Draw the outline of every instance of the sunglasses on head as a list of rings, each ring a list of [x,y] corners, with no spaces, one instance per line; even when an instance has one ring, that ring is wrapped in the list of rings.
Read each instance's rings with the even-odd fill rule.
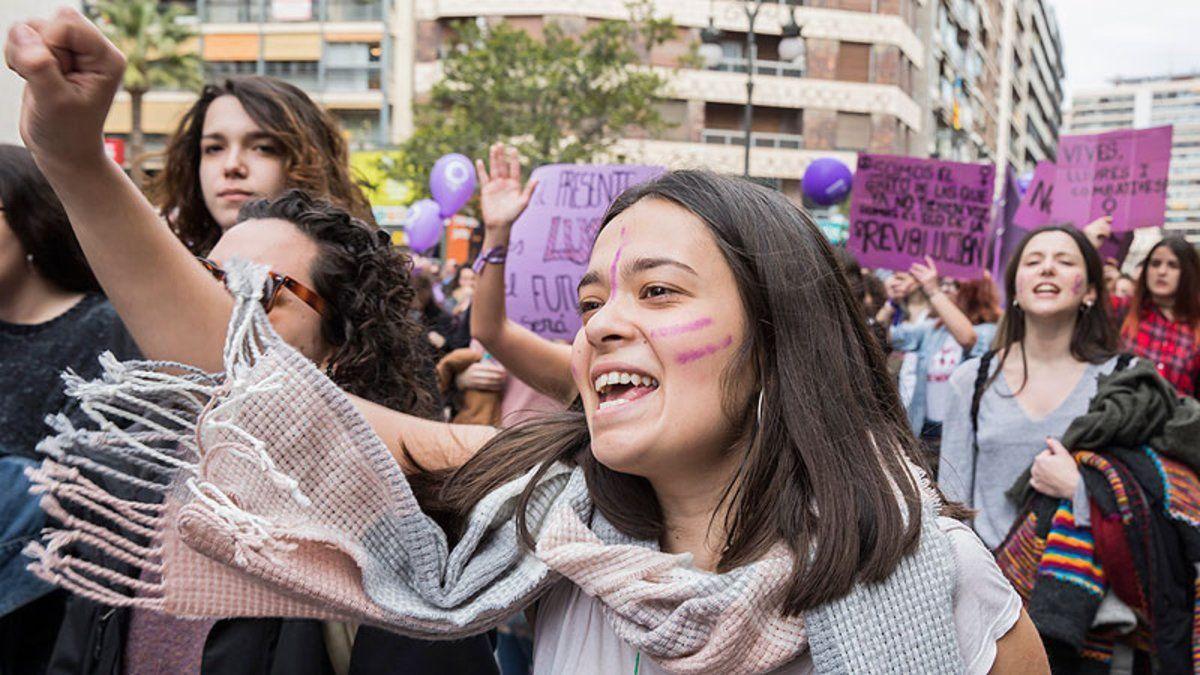
[[[264,283],[261,302],[265,312],[270,312],[275,305],[281,291],[286,288],[320,315],[324,316],[327,303],[320,295],[311,289],[289,276],[269,271]],[[219,281],[224,283],[226,276],[226,271],[212,261],[202,257],[197,257],[198,261]]]

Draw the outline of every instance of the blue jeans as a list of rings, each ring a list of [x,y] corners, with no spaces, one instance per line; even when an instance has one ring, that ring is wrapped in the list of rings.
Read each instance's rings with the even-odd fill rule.
[[[38,462],[28,458],[9,455],[0,456],[0,616],[6,615],[20,607],[50,592],[54,587],[37,578],[25,569],[30,560],[21,553],[24,546],[38,535],[45,523],[45,515],[39,504],[40,497],[29,493],[30,482],[23,473],[26,467],[36,466]]]

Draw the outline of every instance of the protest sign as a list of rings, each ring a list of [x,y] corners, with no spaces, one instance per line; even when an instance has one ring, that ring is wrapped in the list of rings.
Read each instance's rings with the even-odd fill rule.
[[[577,284],[585,272],[592,246],[604,213],[613,200],[626,189],[658,175],[664,170],[660,167],[627,165],[577,165],[559,164],[538,167],[530,178],[540,181],[528,206],[513,225],[506,265],[506,306],[508,318],[549,339],[573,339],[581,324],[578,313]]]
[[[924,262],[926,255],[933,259],[944,276],[975,279],[982,275],[988,244],[987,237],[992,205],[994,166],[985,164],[972,164],[894,156],[861,154],[859,158],[850,208],[850,236],[847,246],[863,266],[905,270],[914,262]]]
[[[1140,228],[1161,226],[1164,222],[1173,130],[1170,126],[1139,130],[1124,130],[1092,135],[1064,136],[1059,140],[1058,159],[1054,164],[1039,163],[1034,178],[1014,221],[1021,228],[1034,228],[1048,224],[1070,224],[1081,228],[1100,217],[1111,216],[1113,230],[1119,232]]]

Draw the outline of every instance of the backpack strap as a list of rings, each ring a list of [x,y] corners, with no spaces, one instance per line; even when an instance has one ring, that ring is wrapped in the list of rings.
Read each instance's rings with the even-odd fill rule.
[[[1119,355],[1113,371],[1114,373],[1123,371],[1129,367],[1134,357],[1134,355],[1130,353],[1123,353]]]
[[[996,350],[990,350],[981,356],[975,380],[970,410],[970,417],[972,432],[972,446],[971,479],[967,497],[973,502],[975,482],[979,451],[978,438],[978,420],[981,400],[986,388],[990,373],[990,366],[996,354]]]

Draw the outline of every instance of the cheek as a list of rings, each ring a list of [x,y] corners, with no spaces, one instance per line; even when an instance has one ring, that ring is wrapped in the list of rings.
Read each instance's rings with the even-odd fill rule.
[[[1071,286],[1070,286],[1072,294],[1077,296],[1082,294],[1085,288],[1086,284],[1083,273],[1076,273],[1070,282]]]
[[[261,191],[269,193],[272,197],[283,191],[287,184],[287,180],[281,159],[269,157],[262,157],[255,160],[251,166],[250,177]]]

